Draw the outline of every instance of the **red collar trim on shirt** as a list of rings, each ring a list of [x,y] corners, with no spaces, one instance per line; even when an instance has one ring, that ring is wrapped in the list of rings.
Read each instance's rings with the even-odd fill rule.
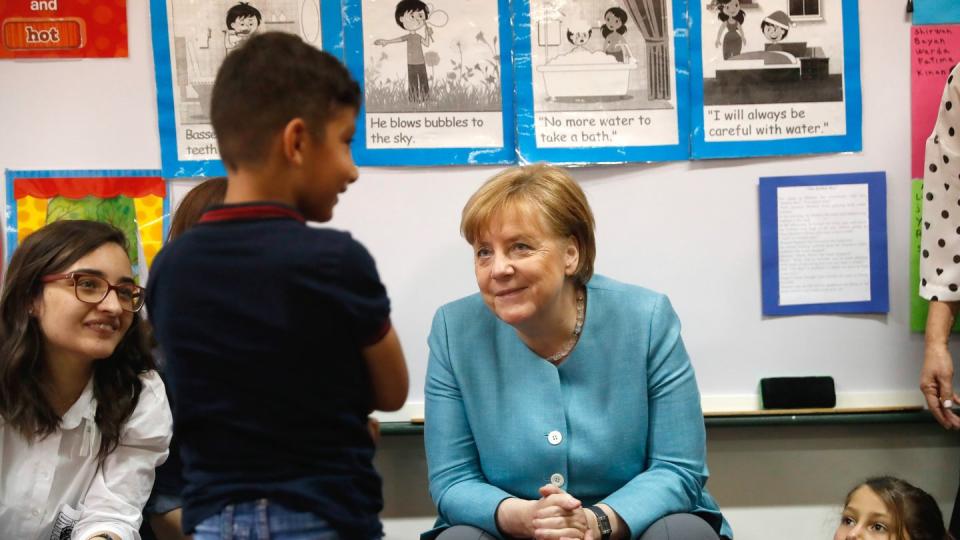
[[[305,218],[298,212],[290,207],[266,203],[254,203],[252,204],[241,204],[216,207],[203,213],[199,221],[201,223],[248,220],[285,218],[293,219],[302,223],[306,222]]]

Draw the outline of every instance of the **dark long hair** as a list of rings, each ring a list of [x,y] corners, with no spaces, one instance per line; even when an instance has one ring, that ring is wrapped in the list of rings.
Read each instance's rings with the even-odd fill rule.
[[[732,17],[727,15],[723,11],[722,7],[727,4],[733,0],[717,0],[718,16],[719,20],[725,22]],[[740,11],[732,18],[738,22],[742,25],[745,19],[745,14],[741,6]]]
[[[893,525],[898,539],[902,540],[908,536],[912,540],[953,540],[953,536],[946,531],[941,512],[934,498],[926,492],[898,478],[884,476],[871,478],[854,488],[847,496],[846,505],[855,491],[864,486],[868,487],[883,501],[894,520]]]
[[[622,35],[626,32],[626,25],[628,18],[626,11],[618,7],[610,7],[605,13],[604,17],[608,14],[612,13],[615,16],[622,22],[621,27],[616,30],[616,32]],[[602,36],[605,38],[614,31],[609,29],[604,23],[601,28]]]
[[[122,232],[110,225],[92,221],[66,220],[50,223],[27,237],[13,255],[4,282],[3,292],[0,296],[0,417],[29,440],[45,437],[59,429],[61,418],[54,410],[43,393],[42,366],[44,355],[42,348],[42,332],[36,319],[30,315],[31,307],[43,291],[42,276],[63,271],[78,260],[105,244],[114,243],[126,249],[126,241]],[[143,386],[138,375],[156,367],[147,345],[145,325],[138,313],[134,313],[131,326],[112,354],[94,363],[93,392],[98,404],[95,421],[102,435],[98,456],[101,461],[117,447],[123,425],[136,407]]]

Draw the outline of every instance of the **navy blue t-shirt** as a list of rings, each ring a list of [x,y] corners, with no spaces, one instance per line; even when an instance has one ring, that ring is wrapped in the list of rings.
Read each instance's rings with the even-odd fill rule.
[[[160,251],[151,269],[146,306],[163,354],[173,396],[175,430],[180,440],[185,479],[183,525],[186,532],[227,504],[264,498],[321,516],[345,538],[377,538],[383,535],[378,513],[382,508],[381,481],[372,464],[374,447],[365,425],[372,402],[369,377],[360,350],[380,340],[390,328],[388,299],[373,260],[365,248],[345,232],[307,227],[298,212],[287,206],[265,203],[221,206],[207,211],[200,223]]]

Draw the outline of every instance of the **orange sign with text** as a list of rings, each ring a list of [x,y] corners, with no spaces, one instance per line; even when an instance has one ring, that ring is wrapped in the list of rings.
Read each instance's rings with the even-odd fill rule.
[[[0,59],[19,58],[107,58],[128,56],[127,39],[126,0],[77,1],[73,0],[0,0]]]

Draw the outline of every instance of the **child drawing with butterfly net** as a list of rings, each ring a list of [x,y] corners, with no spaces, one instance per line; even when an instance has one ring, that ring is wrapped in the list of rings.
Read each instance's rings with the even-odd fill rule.
[[[374,41],[374,45],[383,46],[395,43],[407,43],[408,89],[408,99],[412,102],[423,102],[427,100],[429,93],[429,84],[423,47],[428,46],[433,42],[433,30],[431,26],[443,26],[446,21],[436,22],[427,4],[420,0],[400,0],[396,6],[395,15],[396,23],[409,33],[392,39],[378,39]],[[438,10],[435,14],[446,18],[446,14]],[[423,37],[418,32],[420,28],[425,28]]]

